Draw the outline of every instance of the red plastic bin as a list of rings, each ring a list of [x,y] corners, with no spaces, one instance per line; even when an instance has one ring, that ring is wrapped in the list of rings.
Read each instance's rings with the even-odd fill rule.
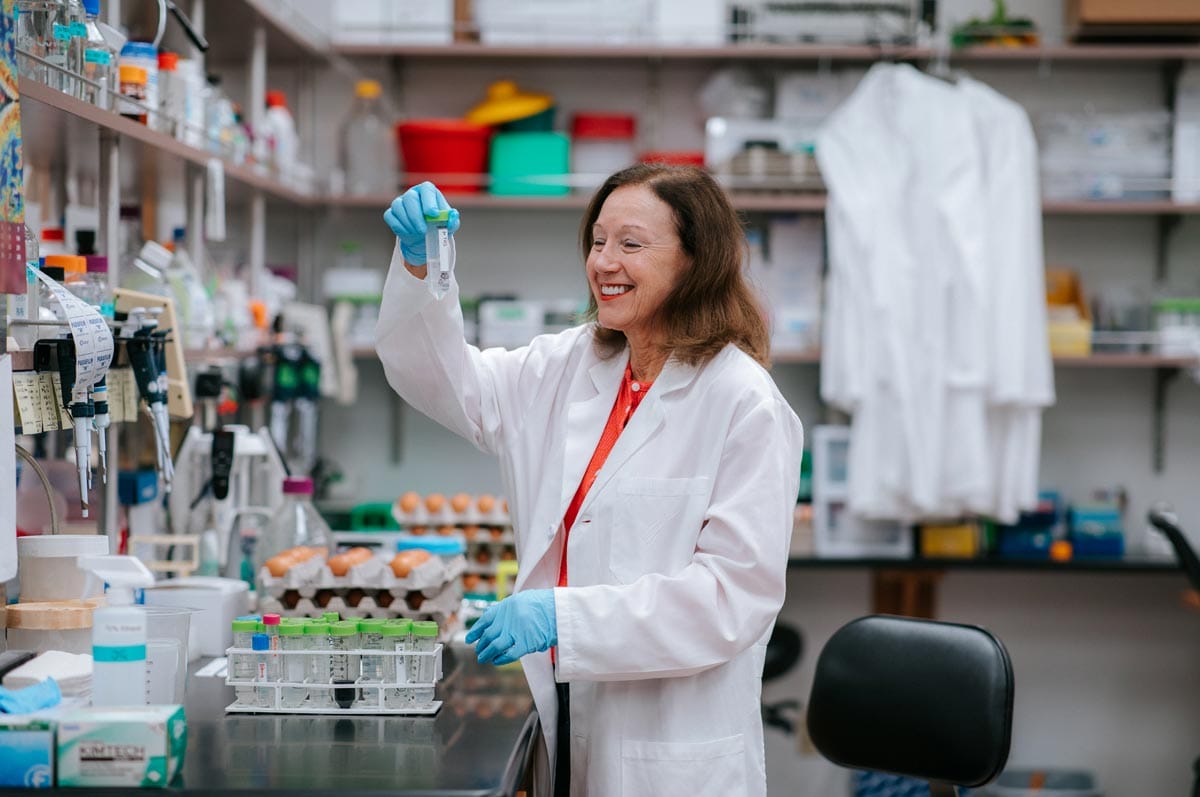
[[[406,180],[414,183],[432,179],[444,193],[478,193],[483,189],[482,181],[487,172],[488,151],[492,128],[452,119],[426,119],[397,123],[396,130],[402,161],[405,166]]]

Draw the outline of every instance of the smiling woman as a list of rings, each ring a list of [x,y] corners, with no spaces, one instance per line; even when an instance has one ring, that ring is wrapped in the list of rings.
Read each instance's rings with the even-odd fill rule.
[[[725,194],[708,173],[698,168],[639,164],[612,175],[595,194],[584,216],[579,234],[591,293],[586,319],[595,323],[594,338],[598,350],[608,358],[630,345],[634,375],[647,380],[656,375],[639,373],[639,361],[661,364],[670,354],[690,365],[703,364],[731,342],[765,367],[769,360],[769,334],[764,312],[743,273],[744,236],[737,215]]]

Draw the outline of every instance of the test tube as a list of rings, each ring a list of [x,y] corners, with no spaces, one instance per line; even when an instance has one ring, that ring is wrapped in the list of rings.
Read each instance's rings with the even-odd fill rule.
[[[264,627],[264,631],[270,638],[270,650],[280,650],[279,627],[281,623],[281,617],[277,614],[264,614],[262,621]]]
[[[338,621],[330,625],[330,673],[333,684],[353,684],[360,675],[360,656],[354,653],[359,647],[359,635],[358,622],[354,620]],[[349,708],[354,702],[356,689],[352,688],[333,689],[334,700],[340,708]]]
[[[412,656],[415,667],[416,676],[410,679],[415,683],[429,686],[418,686],[413,689],[413,701],[417,707],[429,706],[434,701],[435,691],[433,685],[435,677],[434,656],[430,655]],[[432,654],[436,646],[439,629],[437,623],[432,621],[418,621],[413,623],[412,634],[414,652]]]
[[[403,686],[409,682],[409,657],[405,655],[384,656],[383,681],[387,684],[383,691],[384,708],[402,708],[411,704],[409,690]],[[406,619],[386,621],[381,630],[384,641],[384,649],[406,654],[411,648],[411,634],[412,622]]]
[[[366,683],[379,683],[383,677],[383,657],[378,655],[368,655],[366,651],[382,651],[384,647],[384,638],[381,630],[387,621],[383,618],[359,619],[360,647],[364,652],[361,658],[361,682]],[[362,700],[371,706],[380,705],[380,688],[362,688]]]
[[[425,217],[427,228],[426,241],[427,263],[427,286],[432,295],[439,299],[448,292],[455,263],[455,247],[454,238],[449,229],[450,210],[426,212]]]
[[[257,687],[257,706],[264,708],[275,708],[275,688],[272,684],[278,680],[278,671],[273,665],[275,659],[270,652],[270,640],[267,634],[255,633],[252,639],[252,648],[255,653],[256,675],[255,680],[261,685]]]
[[[280,656],[282,667],[281,681],[295,684],[304,682],[306,675],[306,656],[301,654],[307,647],[307,639],[304,633],[304,626],[296,623],[285,623],[278,626],[281,649],[286,654],[294,654]],[[304,702],[308,691],[305,686],[281,686],[280,705],[284,708],[297,708]]]
[[[305,635],[308,641],[309,657],[309,682],[316,684],[330,684],[330,673],[329,638],[330,628],[329,623],[322,621],[314,621],[305,626]],[[316,708],[333,708],[331,689],[323,688],[311,688],[309,692],[309,704]]]
[[[227,667],[235,680],[253,681],[256,676],[256,668],[253,654],[249,652],[230,652]],[[239,619],[232,622],[233,640],[233,647],[247,651],[253,650],[253,637],[257,631],[257,620],[247,620]],[[255,687],[246,685],[239,685],[234,687],[237,702],[248,706],[257,704],[257,693]]]

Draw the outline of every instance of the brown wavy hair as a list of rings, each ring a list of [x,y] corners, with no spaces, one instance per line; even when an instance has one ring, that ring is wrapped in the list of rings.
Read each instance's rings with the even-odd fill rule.
[[[580,241],[585,264],[593,245],[593,227],[607,198],[619,187],[644,184],[672,209],[678,237],[690,264],[657,313],[657,323],[663,328],[667,352],[693,367],[707,362],[731,342],[765,367],[769,367],[770,339],[765,312],[742,269],[746,249],[744,233],[738,216],[725,193],[705,170],[695,167],[638,164],[611,175],[591,199],[580,228]],[[599,325],[597,300],[591,294],[585,318],[594,325],[594,340],[599,355],[606,359],[620,352],[627,344],[625,333]]]

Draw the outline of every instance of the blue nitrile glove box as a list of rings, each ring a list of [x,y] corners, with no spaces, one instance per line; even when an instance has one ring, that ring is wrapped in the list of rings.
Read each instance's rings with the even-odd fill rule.
[[[54,721],[19,715],[0,715],[0,787],[51,788],[54,784],[55,752],[56,751]]]
[[[997,554],[1002,557],[1023,558],[1048,558],[1050,549],[1060,522],[1061,514],[1061,501],[1057,492],[1041,492],[1037,506],[1032,512],[1022,512],[1015,526],[997,526]]]
[[[136,470],[134,471],[121,471],[118,475],[118,495],[120,504],[127,506],[137,506],[154,500],[157,496],[158,474],[153,470]]]
[[[1107,557],[1118,558],[1124,556],[1124,541],[1122,517],[1118,508],[1107,506],[1072,507],[1068,514],[1071,541],[1074,555],[1084,557]]]

